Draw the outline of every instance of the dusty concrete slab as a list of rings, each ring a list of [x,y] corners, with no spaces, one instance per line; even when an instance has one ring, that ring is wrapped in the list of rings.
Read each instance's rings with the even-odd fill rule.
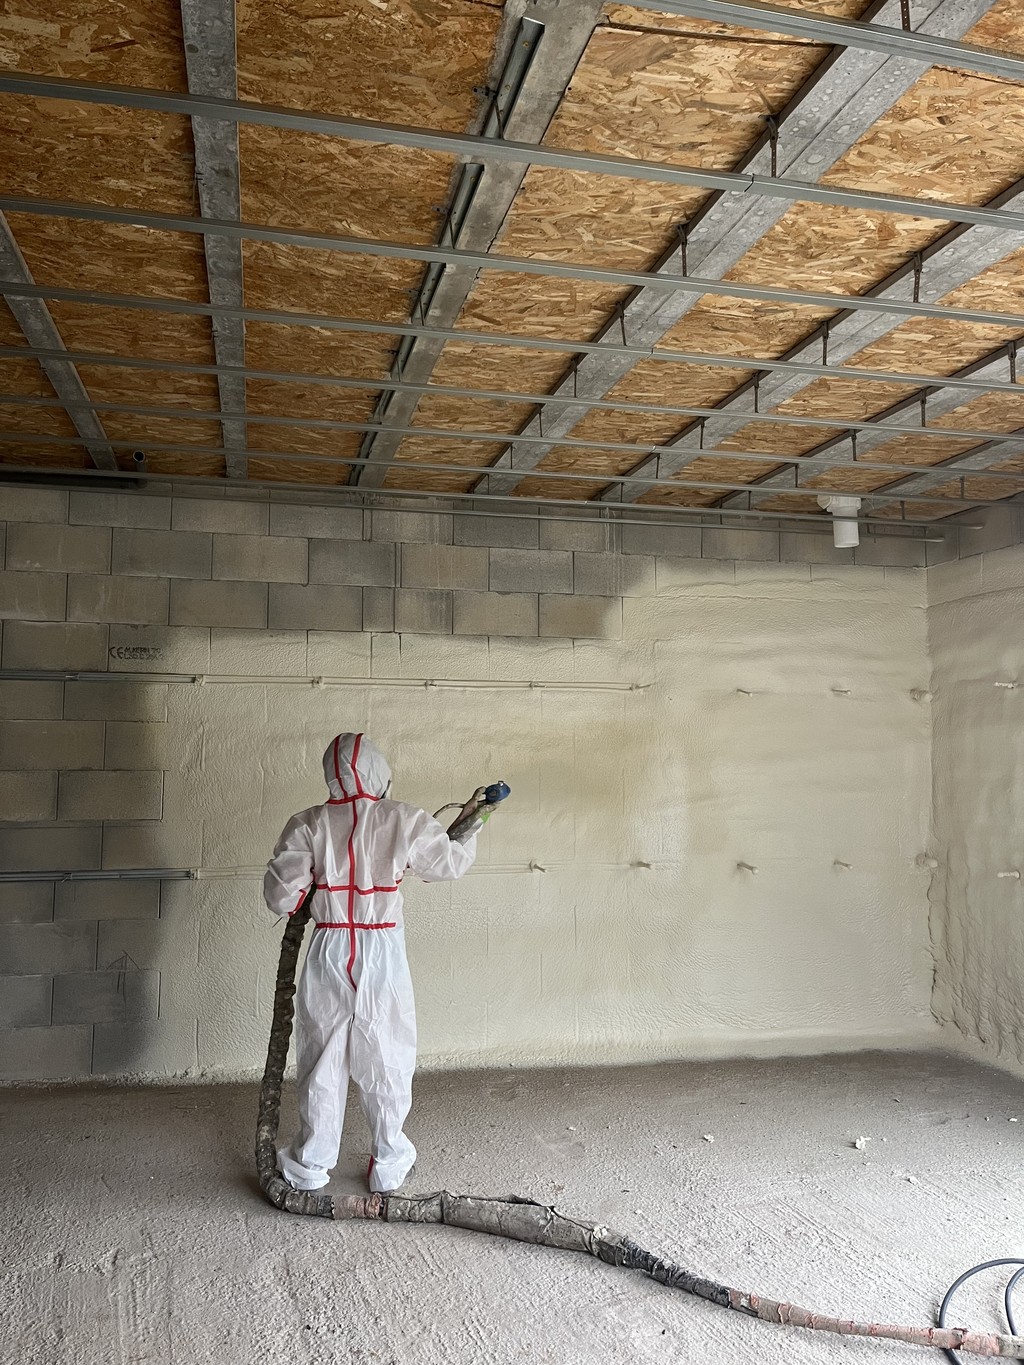
[[[793,1364],[926,1359],[925,1353],[884,1343],[838,1339],[759,1324],[582,1258],[440,1229],[335,1224],[289,1218],[262,1202],[252,1177],[253,1086],[0,1091],[5,1183],[3,1297],[9,1358],[30,1365],[236,1364],[259,1361],[388,1363],[757,1361]],[[603,1070],[426,1075],[418,1085],[411,1130],[422,1154],[409,1188],[521,1193],[615,1226],[690,1266],[744,1287],[830,1311],[884,1320],[931,1320],[937,1296],[960,1270],[981,1259],[1021,1253],[1020,1157],[1024,1141],[1024,1089],[1011,1075],[935,1054],[866,1054],[854,1057]],[[358,1190],[366,1161],[364,1124],[353,1105],[336,1186]],[[994,1283],[965,1301],[964,1318],[994,1326],[1001,1293]]]

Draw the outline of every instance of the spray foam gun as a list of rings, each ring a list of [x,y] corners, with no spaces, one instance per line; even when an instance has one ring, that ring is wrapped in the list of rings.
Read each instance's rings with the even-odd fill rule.
[[[511,795],[510,787],[502,780],[488,786],[478,788],[467,802],[461,806],[460,812],[447,831],[449,838],[455,841],[463,840],[477,822],[485,823],[499,804]],[[446,810],[459,807],[459,803],[450,803],[434,813],[436,819]]]

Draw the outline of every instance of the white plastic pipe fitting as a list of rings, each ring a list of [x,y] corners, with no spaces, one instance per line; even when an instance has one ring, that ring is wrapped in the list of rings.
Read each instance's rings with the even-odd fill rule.
[[[833,531],[834,545],[838,548],[855,548],[859,543],[859,527],[857,516],[862,501],[860,497],[852,496],[823,495],[817,498],[819,506],[831,514],[833,518]]]

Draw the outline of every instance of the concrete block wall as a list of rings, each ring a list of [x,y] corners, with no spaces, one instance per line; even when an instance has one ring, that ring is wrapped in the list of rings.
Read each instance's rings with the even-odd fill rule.
[[[928,719],[911,695],[925,686],[923,545],[882,537],[840,557],[827,538],[738,528],[612,527],[597,517],[576,523],[297,504],[290,500],[0,487],[0,672],[51,670],[133,675],[123,682],[0,678],[0,872],[191,869],[199,879],[0,883],[0,1079],[250,1074],[262,1063],[278,934],[260,905],[258,875],[288,814],[323,798],[319,754],[338,729],[372,732],[396,763],[396,794],[432,809],[499,775],[511,781],[516,798],[486,832],[476,873],[456,888],[410,888],[406,913],[426,1059],[442,1064],[659,1056],[897,1038],[927,1025],[922,879],[908,852],[923,842]],[[848,790],[829,784],[838,728],[856,780]],[[909,800],[895,804],[887,772],[896,763]],[[198,675],[199,681],[160,681],[161,674]],[[829,966],[841,944],[843,980]]]
[[[932,1011],[951,1033],[983,1048],[994,1060],[1024,1065],[1024,709],[1024,541],[1020,508],[987,508],[965,517],[979,528],[951,530],[946,555],[928,569],[929,623],[934,724],[932,826],[929,847],[930,885],[930,929],[936,964]]]

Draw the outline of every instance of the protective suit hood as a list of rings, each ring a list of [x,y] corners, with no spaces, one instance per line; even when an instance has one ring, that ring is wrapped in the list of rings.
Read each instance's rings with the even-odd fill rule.
[[[374,743],[362,734],[342,733],[335,738],[324,753],[323,762],[324,773],[332,800],[339,801],[359,796],[383,798],[390,788],[392,776],[390,767]]]

